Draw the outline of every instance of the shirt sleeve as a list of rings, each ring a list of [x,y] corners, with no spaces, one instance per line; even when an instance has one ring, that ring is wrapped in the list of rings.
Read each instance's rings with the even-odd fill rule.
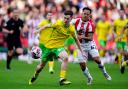
[[[8,30],[12,29],[11,23],[10,20],[6,22],[4,26],[4,28],[6,28]]]
[[[72,19],[70,23],[75,25],[77,19]]]
[[[75,31],[75,26],[73,25],[71,25],[70,30],[71,34],[73,37],[77,37],[76,30]]]

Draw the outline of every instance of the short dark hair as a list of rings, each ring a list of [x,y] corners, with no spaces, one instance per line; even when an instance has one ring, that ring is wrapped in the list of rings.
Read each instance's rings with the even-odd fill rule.
[[[89,7],[85,7],[81,10],[85,11],[83,10],[89,10],[91,14],[92,12],[92,11]]]
[[[68,15],[73,16],[73,12],[70,10],[68,10],[64,12],[64,15]]]

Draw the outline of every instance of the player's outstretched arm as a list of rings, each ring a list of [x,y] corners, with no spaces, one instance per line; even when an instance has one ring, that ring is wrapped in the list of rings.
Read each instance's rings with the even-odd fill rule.
[[[80,43],[78,38],[76,35],[72,37],[74,38],[77,45],[81,52],[83,53],[83,51],[80,45]]]
[[[2,31],[5,33],[9,34],[13,34],[13,32],[15,31],[11,30],[10,31],[4,28]]]
[[[35,34],[39,33],[43,30],[47,28],[50,28],[52,26],[49,24],[46,25],[40,28],[36,28],[38,29],[34,32]]]

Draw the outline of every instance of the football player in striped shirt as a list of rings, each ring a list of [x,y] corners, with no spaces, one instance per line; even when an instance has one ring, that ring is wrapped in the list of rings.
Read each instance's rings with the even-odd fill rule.
[[[111,80],[111,78],[107,72],[104,66],[105,65],[102,65],[99,54],[98,50],[95,43],[93,39],[93,35],[95,31],[94,30],[94,24],[92,20],[90,18],[92,10],[90,8],[86,7],[84,7],[82,11],[82,17],[80,18],[73,19],[72,22],[75,26],[79,40],[80,40],[82,49],[87,53],[89,53],[93,58],[96,63],[97,63],[103,74],[107,80]],[[85,63],[80,63],[81,68],[85,74],[86,76],[88,73],[86,69],[87,68]],[[88,79],[90,79],[90,84],[92,81],[92,80],[91,76],[88,76]]]

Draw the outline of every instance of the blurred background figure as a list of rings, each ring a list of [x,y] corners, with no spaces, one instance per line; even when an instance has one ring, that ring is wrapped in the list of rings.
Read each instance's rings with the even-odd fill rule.
[[[118,63],[121,64],[121,62],[123,54],[123,50],[126,45],[126,30],[123,35],[122,33],[122,38],[119,42],[118,38],[120,35],[121,30],[126,23],[126,20],[124,16],[125,16],[124,10],[118,10],[119,14],[119,18],[115,20],[114,20],[113,24],[114,28],[113,26],[114,29],[113,30],[116,35],[115,39],[116,45],[117,51],[116,49],[115,55],[116,53],[116,60],[118,60]]]
[[[126,45],[125,45],[123,50],[122,51],[122,57],[123,55],[121,62],[121,66],[120,70],[123,75],[125,71],[125,68],[128,64],[128,19],[126,15],[126,23],[122,28],[120,32],[120,36],[118,37],[118,41],[122,41],[121,40],[123,37],[125,32],[126,34],[125,33],[126,41]]]
[[[100,46],[99,51],[101,57],[104,57],[106,52],[106,48],[107,40],[108,37],[107,36],[109,35],[111,28],[111,26],[110,23],[111,25],[110,21],[108,21],[105,17],[105,15],[103,15],[96,24],[96,32]]]
[[[12,16],[7,22],[5,26],[5,29],[3,31],[8,34],[7,39],[7,45],[8,49],[7,58],[6,67],[9,71],[11,68],[10,66],[11,62],[14,52],[15,51],[17,55],[19,55],[23,53],[22,45],[20,39],[20,31],[22,30],[23,26],[23,22],[19,17],[19,11],[17,10],[13,10],[12,14],[14,14]]]
[[[31,49],[34,44],[35,36],[34,37],[34,32],[36,29],[40,21],[40,19],[38,15],[39,13],[39,12],[35,7],[35,11],[32,12],[34,13],[30,15],[30,19],[26,21],[26,24],[28,28],[28,55],[29,53],[28,58],[28,63],[30,63],[31,65],[32,61],[32,60],[30,52]]]

